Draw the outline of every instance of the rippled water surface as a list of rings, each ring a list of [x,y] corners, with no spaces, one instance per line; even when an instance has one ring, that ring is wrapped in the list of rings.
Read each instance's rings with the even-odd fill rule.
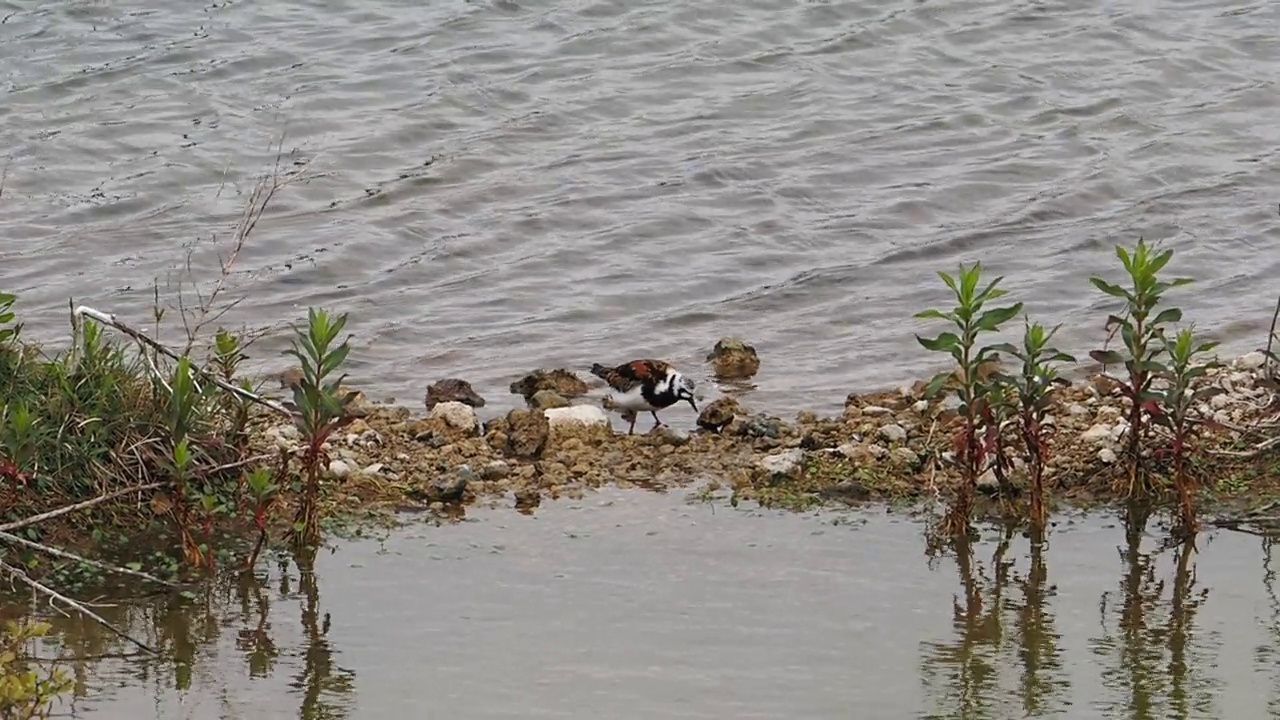
[[[18,291],[32,333],[48,338],[64,335],[67,296],[74,295],[141,323],[150,319],[151,281],[179,269],[193,246],[196,273],[212,285],[217,258],[257,176],[275,161],[273,142],[284,132],[285,163],[309,161],[312,181],[283,189],[239,258],[228,298],[250,296],[230,317],[257,327],[293,320],[311,303],[351,310],[359,350],[354,379],[382,393],[417,399],[428,380],[451,374],[470,378],[498,409],[512,401],[505,384],[530,366],[665,356],[702,375],[701,357],[720,334],[742,333],[765,355],[756,400],[780,412],[836,409],[847,390],[913,380],[932,362],[913,340],[910,313],[944,299],[933,271],[984,258],[1045,321],[1068,323],[1062,338],[1075,350],[1099,341],[1105,305],[1085,281],[1091,273],[1116,271],[1112,241],[1162,240],[1182,253],[1173,266],[1201,281],[1179,299],[1201,325],[1242,351],[1261,344],[1280,269],[1276,210],[1280,4],[1237,0],[931,1],[501,0],[169,3],[113,2],[0,2],[0,145],[7,170],[0,210],[1,284]],[[260,345],[257,360],[279,370],[278,345]]]
[[[300,574],[290,563],[245,581],[224,580],[207,600],[164,600],[98,610],[162,651],[163,659],[117,657],[129,648],[78,620],[54,619],[59,635],[40,654],[105,657],[75,665],[80,683],[73,716],[89,718],[780,718],[1262,718],[1280,710],[1280,609],[1271,548],[1256,537],[1226,532],[1202,537],[1199,555],[1157,550],[1165,531],[1150,520],[1147,534],[1108,517],[1060,522],[1045,550],[995,530],[965,553],[928,559],[918,522],[881,513],[798,516],[682,502],[679,497],[607,489],[580,502],[548,502],[531,518],[506,510],[478,511],[460,525],[410,528],[385,539],[349,543],[318,557],[315,574]]]

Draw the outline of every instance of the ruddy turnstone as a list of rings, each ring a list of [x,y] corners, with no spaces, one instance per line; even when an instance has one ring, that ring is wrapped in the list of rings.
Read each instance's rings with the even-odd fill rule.
[[[620,396],[606,395],[605,408],[621,412],[624,418],[630,421],[629,434],[633,434],[638,412],[650,412],[655,418],[654,430],[662,425],[656,411],[666,408],[680,401],[687,401],[697,413],[697,407],[693,393],[695,385],[693,381],[677,371],[666,362],[652,359],[637,359],[612,368],[596,363],[591,368],[591,373],[605,380]]]

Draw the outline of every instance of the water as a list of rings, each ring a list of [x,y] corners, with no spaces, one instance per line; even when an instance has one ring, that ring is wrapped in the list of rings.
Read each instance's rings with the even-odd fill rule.
[[[62,338],[68,295],[147,324],[153,278],[171,279],[189,252],[207,292],[256,175],[272,167],[282,132],[285,162],[309,162],[313,180],[282,190],[240,256],[225,299],[248,296],[225,320],[260,328],[298,319],[310,303],[351,310],[357,337],[353,381],[416,404],[429,381],[454,374],[471,379],[499,413],[515,401],[505,384],[532,366],[616,362],[645,354],[668,358],[702,375],[701,358],[718,336],[738,332],[755,341],[765,358],[754,402],[778,413],[836,410],[846,392],[912,381],[934,367],[912,337],[911,313],[946,299],[933,271],[984,258],[1044,322],[1067,322],[1061,340],[1078,353],[1100,342],[1107,307],[1086,277],[1118,270],[1110,244],[1143,236],[1179,250],[1173,269],[1199,278],[1177,301],[1232,351],[1262,344],[1280,269],[1276,151],[1280,144],[1278,4],[1246,0],[932,1],[501,0],[175,3],[136,1],[0,4],[0,144],[8,169],[0,211],[0,284],[18,292],[33,337]],[[279,340],[254,348],[261,369],[283,368]]]
[[[41,653],[105,658],[78,663],[74,716],[85,718],[516,718],[808,718],[853,717],[939,718],[1261,718],[1280,711],[1280,604],[1271,549],[1252,536],[1226,532],[1202,536],[1199,556],[1158,550],[1163,528],[1132,533],[1110,516],[1063,521],[1039,554],[1022,538],[993,530],[967,554],[926,558],[920,523],[880,512],[795,515],[686,503],[672,495],[606,489],[581,503],[550,502],[529,518],[504,509],[475,511],[468,523],[401,530],[383,541],[353,542],[318,557],[315,575],[274,567],[257,582],[226,579],[210,597],[193,604],[161,599],[99,611],[164,651],[164,658],[118,657],[130,648],[80,620],[54,619],[62,638]]]

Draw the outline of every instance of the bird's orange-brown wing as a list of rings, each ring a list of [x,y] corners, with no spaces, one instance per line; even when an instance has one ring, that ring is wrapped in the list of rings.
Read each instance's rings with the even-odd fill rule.
[[[660,360],[648,359],[638,359],[613,367],[606,367],[596,363],[592,368],[592,373],[606,381],[610,387],[619,392],[626,393],[643,383],[656,383],[666,376],[669,368],[668,364]]]

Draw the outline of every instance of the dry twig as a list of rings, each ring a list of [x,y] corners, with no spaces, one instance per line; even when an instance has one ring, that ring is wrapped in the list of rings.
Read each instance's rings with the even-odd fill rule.
[[[35,524],[79,510],[85,509],[116,498],[132,493],[155,489],[168,485],[168,482],[153,482],[145,484],[133,486],[102,495],[53,510],[42,513],[20,520],[14,521],[0,525],[0,533],[15,530]]]
[[[139,342],[174,360],[179,360],[181,356],[143,333],[118,320],[114,314],[108,314],[83,305],[76,308],[74,312],[77,317],[86,316],[123,332]],[[191,361],[190,365],[192,372],[202,376],[224,390],[244,399],[262,405],[286,416],[292,418],[294,414],[281,404],[246,390],[226,381]]]
[[[85,616],[96,621],[120,637],[136,645],[140,648],[153,655],[160,655],[157,651],[146,644],[134,638],[118,628],[80,602],[74,600],[48,587],[28,576],[26,572],[0,560],[0,567],[11,579],[19,581],[29,586],[35,591],[48,597],[51,607],[57,607],[52,604],[54,600],[61,602]]]
[[[147,573],[126,568],[114,566],[74,554],[51,546],[36,542],[5,532],[0,531],[0,540],[20,545],[58,557],[79,562],[105,571],[135,576],[156,583],[175,588],[180,586]]]

